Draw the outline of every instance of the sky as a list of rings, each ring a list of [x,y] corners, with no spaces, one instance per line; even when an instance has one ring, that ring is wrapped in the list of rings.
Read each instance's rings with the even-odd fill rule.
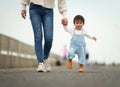
[[[96,42],[90,39],[86,38],[87,48],[88,51],[90,55],[89,62],[96,61],[102,63],[104,62],[108,64],[113,62],[118,63],[120,63],[120,54],[119,56],[120,48],[120,38],[119,40],[120,34],[120,16],[119,18],[120,12],[120,0],[67,0],[67,17],[69,22],[68,26],[70,27],[74,27],[73,23],[72,23],[74,16],[79,14],[85,17],[85,24],[83,28],[88,32],[91,34],[96,36],[97,37],[97,41]],[[29,18],[29,9],[27,6],[27,17],[24,21],[21,16],[21,0],[1,0],[0,3],[0,33],[3,34],[4,34],[16,39],[28,44],[33,45],[34,45],[33,31],[32,30],[31,24]],[[56,2],[56,6],[54,10],[54,36],[53,45],[51,51],[52,52],[62,55],[62,50],[64,45],[67,45],[68,50],[71,37],[68,33],[64,31],[63,27],[61,24],[62,15],[59,12],[57,6],[57,0],[55,0]]]

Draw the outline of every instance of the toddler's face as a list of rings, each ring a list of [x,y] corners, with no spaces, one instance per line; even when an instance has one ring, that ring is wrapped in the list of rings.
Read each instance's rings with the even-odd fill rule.
[[[77,30],[81,30],[84,24],[83,23],[81,20],[76,20],[74,24]]]

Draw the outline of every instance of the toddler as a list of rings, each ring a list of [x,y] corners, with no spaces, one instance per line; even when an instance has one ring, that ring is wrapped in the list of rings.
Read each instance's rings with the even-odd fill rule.
[[[86,47],[85,49],[86,45],[85,40],[85,36],[96,41],[96,37],[94,36],[89,35],[83,28],[85,22],[84,17],[80,15],[76,15],[74,18],[73,22],[75,27],[73,29],[71,28],[72,29],[68,28],[67,24],[69,23],[64,23],[64,20],[62,20],[62,23],[66,32],[70,33],[72,36],[70,43],[70,45],[68,53],[68,60],[67,65],[69,69],[72,69],[72,60],[75,56],[76,53],[78,57],[79,69],[78,71],[80,72],[84,72],[84,66],[86,62],[86,49],[85,51]]]

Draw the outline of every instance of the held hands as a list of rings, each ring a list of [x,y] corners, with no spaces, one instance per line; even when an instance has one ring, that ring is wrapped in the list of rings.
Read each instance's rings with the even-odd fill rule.
[[[97,39],[94,35],[93,40],[95,40],[96,42]]]
[[[26,10],[21,10],[21,14],[22,18],[26,19]]]
[[[68,25],[68,21],[67,18],[63,18],[61,21],[61,25],[62,23],[65,27],[66,26]]]

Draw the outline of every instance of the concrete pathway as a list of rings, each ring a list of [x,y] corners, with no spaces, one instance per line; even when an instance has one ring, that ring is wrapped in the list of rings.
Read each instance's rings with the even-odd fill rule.
[[[0,70],[0,87],[120,87],[120,65],[119,67],[107,66],[102,66],[88,65],[87,67],[86,65],[85,71],[86,72],[82,73],[77,72],[77,66],[74,66],[72,70],[68,70],[66,66],[56,67],[52,67],[52,69],[53,71],[45,73],[38,73],[35,68],[25,69],[14,69]]]

